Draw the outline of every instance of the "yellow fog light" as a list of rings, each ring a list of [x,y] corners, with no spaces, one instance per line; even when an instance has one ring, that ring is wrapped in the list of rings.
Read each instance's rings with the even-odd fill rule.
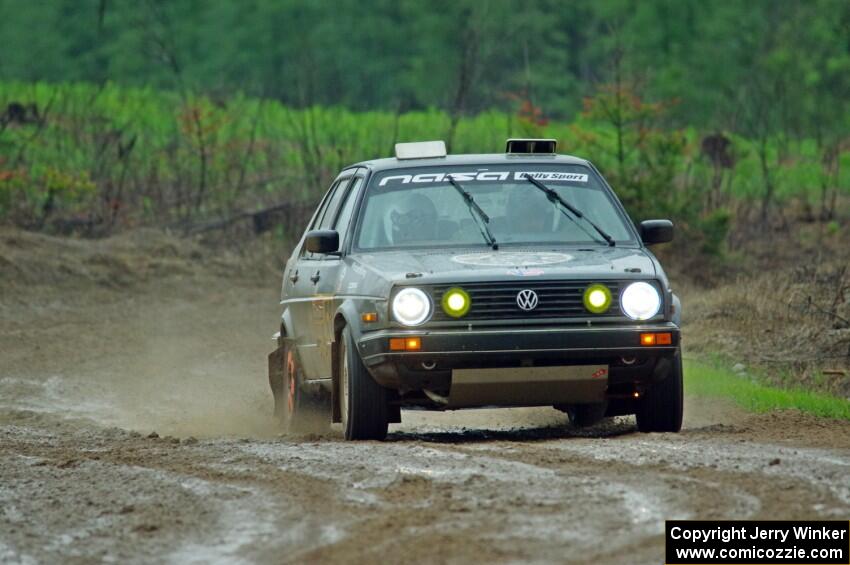
[[[460,288],[455,287],[448,290],[444,293],[441,301],[443,309],[449,316],[457,318],[464,316],[469,310],[471,306],[471,299],[467,292]]]
[[[587,287],[583,296],[583,300],[585,308],[592,313],[597,314],[602,314],[608,310],[612,301],[612,295],[610,290],[606,285],[596,283]]]

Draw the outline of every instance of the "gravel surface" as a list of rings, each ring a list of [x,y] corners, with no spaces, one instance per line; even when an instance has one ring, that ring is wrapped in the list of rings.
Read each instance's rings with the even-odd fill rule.
[[[38,278],[38,265],[64,265],[78,249],[56,250],[9,234],[0,248],[0,474],[0,563],[173,562],[177,563],[386,562],[660,562],[665,518],[846,519],[850,513],[850,425],[788,411],[751,416],[721,402],[688,398],[684,431],[679,435],[637,434],[632,418],[615,419],[590,430],[571,430],[564,415],[549,408],[462,411],[446,413],[404,412],[402,425],[392,425],[387,442],[345,443],[336,429],[322,437],[282,437],[274,426],[264,366],[278,314],[276,284],[229,278],[219,272],[187,266],[175,277],[173,265],[193,265],[173,258],[144,259],[165,266],[170,276],[136,277],[143,257],[132,255],[115,268],[113,250],[85,250],[78,262],[93,265],[91,272],[69,267],[73,276],[39,285],[2,284],[7,273]],[[115,283],[115,270],[127,267],[129,281]]]

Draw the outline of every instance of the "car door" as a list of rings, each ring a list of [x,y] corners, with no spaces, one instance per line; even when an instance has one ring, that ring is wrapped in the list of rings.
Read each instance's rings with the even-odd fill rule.
[[[291,322],[290,337],[294,338],[300,362],[306,378],[320,378],[321,374],[318,348],[322,338],[320,334],[321,325],[316,319],[323,317],[324,305],[322,300],[317,303],[317,283],[321,280],[320,276],[321,257],[316,257],[306,249],[302,238],[287,269],[283,283],[283,304],[289,309]],[[339,200],[344,194],[351,177],[347,175],[336,179],[323,200],[307,231],[320,229],[326,218],[334,217],[339,204]]]
[[[343,299],[346,289],[341,288],[341,282],[346,273],[347,263],[342,256],[324,256],[316,259],[310,270],[319,279],[315,283],[315,304],[322,304],[320,312],[315,318],[316,332],[320,337],[317,353],[319,374],[327,378],[332,376],[332,344],[334,340],[334,328],[333,321],[334,315]],[[336,215],[328,221],[323,229],[334,229],[340,234],[340,250],[345,249],[351,220],[358,196],[365,179],[359,175],[355,175],[340,201]]]

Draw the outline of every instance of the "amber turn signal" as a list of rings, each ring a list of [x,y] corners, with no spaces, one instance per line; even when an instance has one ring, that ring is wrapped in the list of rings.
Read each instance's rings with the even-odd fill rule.
[[[664,332],[662,333],[644,333],[640,334],[640,341],[642,346],[668,345],[672,345],[672,334],[669,332]]]
[[[421,338],[417,337],[412,337],[408,338],[390,338],[390,351],[416,351],[421,350]]]
[[[362,321],[368,323],[372,323],[377,321],[378,317],[377,313],[373,312],[369,312],[367,313],[363,313],[361,316]]]

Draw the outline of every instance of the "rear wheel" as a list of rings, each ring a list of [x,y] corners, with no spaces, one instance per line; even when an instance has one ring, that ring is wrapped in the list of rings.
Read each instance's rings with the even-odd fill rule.
[[[681,350],[677,350],[668,374],[663,380],[653,383],[644,396],[638,403],[636,414],[638,429],[642,432],[680,432],[683,416],[683,374],[681,354]]]
[[[303,433],[311,431],[317,431],[320,414],[311,398],[303,391],[303,375],[294,348],[285,343],[269,356],[269,378],[274,398],[274,414],[282,429],[286,433]]]
[[[388,390],[376,383],[368,372],[359,355],[349,329],[345,327],[341,335],[339,351],[339,382],[341,418],[346,440],[381,440],[386,437],[388,426]]]

